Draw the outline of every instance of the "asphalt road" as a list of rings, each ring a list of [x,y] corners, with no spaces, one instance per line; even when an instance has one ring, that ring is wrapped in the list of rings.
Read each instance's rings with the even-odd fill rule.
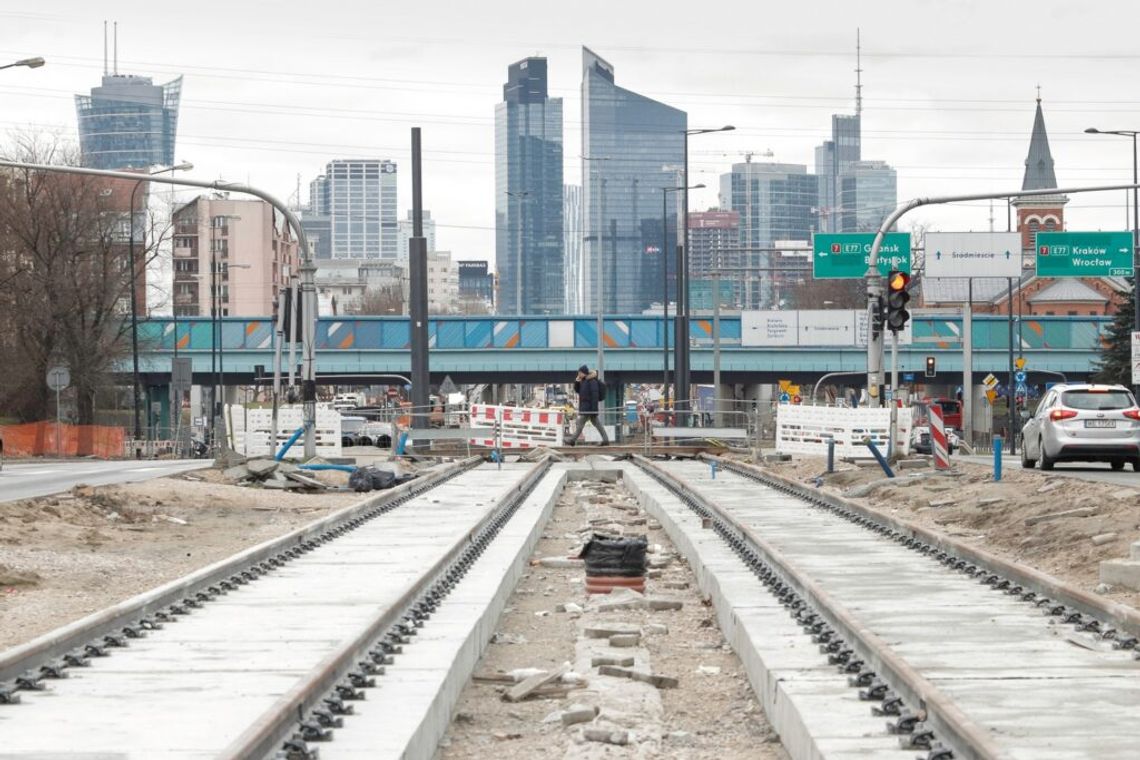
[[[5,462],[0,473],[0,502],[50,495],[67,491],[77,484],[103,485],[141,481],[210,466],[213,460],[199,459],[195,460],[104,461],[88,460],[19,463]]]
[[[1053,471],[1046,473],[1040,470],[1039,466],[1030,472],[1041,474],[1052,474],[1092,481],[1134,486],[1140,486],[1140,473],[1132,472],[1130,464],[1123,471],[1113,472],[1108,463],[1058,463]],[[951,457],[951,461],[960,460],[992,467],[993,459],[992,455],[967,456],[955,454]],[[1003,471],[1014,470],[1023,471],[1020,461],[1020,456],[1004,454],[1003,459]]]

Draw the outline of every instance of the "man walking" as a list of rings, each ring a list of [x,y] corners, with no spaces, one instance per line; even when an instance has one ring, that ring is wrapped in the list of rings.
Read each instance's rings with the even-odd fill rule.
[[[604,383],[599,379],[596,371],[590,371],[587,365],[582,365],[579,369],[573,385],[578,395],[578,414],[575,425],[575,429],[567,444],[573,447],[589,421],[600,432],[603,447],[609,444],[607,434],[600,418],[600,412],[604,407],[606,388]]]

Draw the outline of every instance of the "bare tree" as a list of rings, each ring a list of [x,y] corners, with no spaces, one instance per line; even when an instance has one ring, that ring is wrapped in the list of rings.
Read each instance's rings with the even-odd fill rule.
[[[93,424],[95,390],[110,383],[115,364],[129,349],[131,284],[142,290],[147,264],[155,249],[153,237],[145,249],[137,243],[134,274],[127,260],[131,224],[130,199],[136,182],[23,170],[9,170],[0,175],[0,328],[8,366],[0,392],[0,408],[22,420],[47,418],[50,404],[44,380],[48,367],[59,362],[70,368],[79,424]],[[18,135],[8,153],[23,161],[77,165],[77,152],[57,139]],[[140,312],[145,313],[145,302],[139,302]]]
[[[362,296],[359,303],[354,308],[353,313],[361,315],[397,315],[405,313],[405,305],[402,290],[397,284],[366,290]]]
[[[862,279],[807,279],[793,287],[789,294],[789,306],[796,309],[817,309],[821,308],[844,309],[857,309],[866,307],[866,287]]]

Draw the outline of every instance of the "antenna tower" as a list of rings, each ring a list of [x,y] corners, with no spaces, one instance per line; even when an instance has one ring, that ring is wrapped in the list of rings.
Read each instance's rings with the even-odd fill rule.
[[[857,63],[855,71],[857,76],[855,89],[856,93],[856,116],[861,116],[862,108],[862,92],[861,75],[862,71],[861,64],[861,30],[857,27]]]

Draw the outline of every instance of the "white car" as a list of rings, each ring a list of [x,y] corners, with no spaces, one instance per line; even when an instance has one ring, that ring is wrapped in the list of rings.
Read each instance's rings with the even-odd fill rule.
[[[1042,470],[1051,470],[1058,461],[1108,461],[1113,470],[1122,470],[1126,463],[1131,463],[1134,471],[1140,471],[1140,409],[1130,391],[1122,385],[1075,383],[1053,385],[1022,429],[1021,462],[1023,467],[1032,469],[1039,460]]]

